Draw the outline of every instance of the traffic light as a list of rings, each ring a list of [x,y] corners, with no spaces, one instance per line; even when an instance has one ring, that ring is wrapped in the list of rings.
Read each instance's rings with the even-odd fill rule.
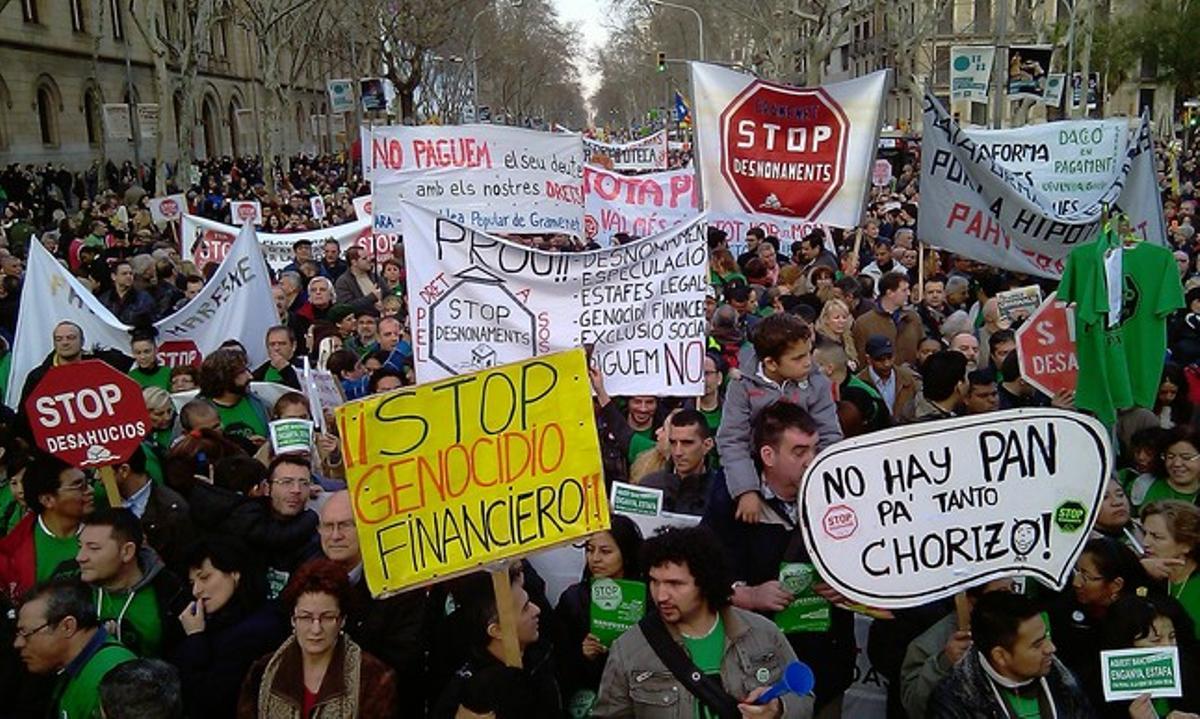
[[[666,53],[661,51],[657,53],[657,72],[665,72],[666,68]]]

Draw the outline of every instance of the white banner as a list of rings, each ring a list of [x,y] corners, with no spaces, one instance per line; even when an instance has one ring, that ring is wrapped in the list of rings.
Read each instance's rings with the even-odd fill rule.
[[[157,127],[160,109],[158,104],[138,104],[136,107],[139,132],[141,139],[154,139],[157,135]]]
[[[692,62],[691,67],[696,103],[696,159],[709,223],[726,231],[733,238],[743,238],[748,227],[760,225],[788,246],[819,224],[844,227],[856,226],[862,216],[878,139],[887,74],[884,70],[858,79],[806,89],[770,83],[722,67]]]
[[[1060,277],[1064,260],[1073,248],[1096,238],[1104,208],[1123,211],[1130,219],[1134,232],[1145,240],[1159,245],[1167,243],[1156,177],[1151,127],[1145,118],[1131,127],[1128,120],[1054,122],[1006,130],[966,130],[959,127],[935,98],[926,97],[920,183],[922,187],[918,234],[940,247],[996,267],[1050,278]]]
[[[699,212],[693,171],[681,170],[629,176],[608,171],[588,164],[584,172],[585,204],[585,232],[587,239],[594,240],[602,246],[613,245],[613,234],[624,232],[634,237],[643,237],[669,229],[696,216]]]
[[[377,250],[372,246],[369,221],[359,221],[322,229],[303,232],[282,234],[258,233],[257,239],[268,264],[277,271],[292,261],[292,247],[295,242],[304,239],[311,241],[315,246],[314,255],[319,257],[321,244],[328,239],[338,240],[343,252],[351,246],[359,246],[373,254]],[[233,243],[239,232],[239,228],[192,215],[184,215],[181,229],[182,259],[193,261],[201,269],[206,263],[222,261],[230,251]],[[382,259],[383,251],[379,250],[378,254]],[[391,253],[390,244],[386,252]]]
[[[621,247],[582,253],[548,253],[475,231],[406,201],[401,206],[417,382],[423,383],[570,348],[594,346],[591,362],[604,373],[607,390],[613,395],[695,396],[702,392],[706,326],[704,300],[708,272],[706,234],[702,215],[682,226]]]
[[[188,211],[186,196],[181,193],[149,199],[149,208],[153,222],[160,223],[180,220]]]
[[[1070,579],[1074,564],[1088,539],[1113,461],[1106,429],[1097,420],[1077,412],[1046,408],[1012,410],[904,426],[844,441],[822,452],[804,473],[800,503],[805,544],[822,579],[851,600],[881,608],[902,608],[926,604],[990,580],[1015,575],[1031,576],[1052,589],[1061,589]]]
[[[585,162],[618,171],[633,171],[666,170],[668,163],[667,133],[665,129],[644,138],[625,144],[609,144],[583,137]]]
[[[132,138],[132,124],[129,105],[121,103],[107,103],[102,105],[102,111],[105,136],[110,139],[128,140]]]
[[[245,344],[251,368],[267,360],[264,339],[268,329],[278,323],[271,294],[269,274],[252,227],[245,227],[212,278],[195,298],[177,312],[155,323],[159,343],[192,341],[201,354],[209,354],[230,338]],[[26,375],[41,363],[53,349],[52,336],[54,326],[63,320],[75,322],[83,331],[85,352],[97,347],[129,353],[131,328],[121,323],[53,257],[38,242],[31,244],[26,279],[22,290],[21,305],[13,346],[11,370],[6,400],[7,405],[16,409]]]
[[[962,100],[986,102],[988,97],[988,91],[995,51],[993,46],[952,46],[951,51],[951,100]]]
[[[565,233],[579,236],[583,235],[582,141],[579,135],[549,133],[492,125],[470,125],[462,126],[383,126],[372,128],[364,159],[367,179],[372,182],[375,211],[397,214],[400,201],[407,199],[433,209],[456,221],[484,231],[523,234]]]

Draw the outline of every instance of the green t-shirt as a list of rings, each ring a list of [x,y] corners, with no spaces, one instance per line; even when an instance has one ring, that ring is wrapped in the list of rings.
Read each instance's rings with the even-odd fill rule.
[[[171,389],[170,377],[171,373],[171,368],[159,364],[153,372],[148,372],[135,365],[129,371],[129,376],[133,378],[143,389],[149,387],[159,387],[170,393]]]
[[[1134,508],[1138,510],[1142,507],[1152,502],[1164,500],[1176,500],[1194,504],[1199,493],[1195,492],[1185,494],[1172,487],[1167,479],[1162,477],[1156,477],[1144,492],[1136,481],[1130,493],[1130,501]]]
[[[114,640],[110,638],[104,644],[75,675],[69,677],[65,675],[60,676],[53,695],[57,697],[56,709],[53,715],[56,719],[97,719],[100,715],[98,685],[107,673],[117,666],[137,658],[134,654]]]
[[[110,634],[118,638],[121,644],[140,657],[156,657],[161,655],[163,629],[156,592],[152,586],[146,586],[130,596],[130,592],[107,592],[100,589],[95,590],[98,615],[102,622],[110,620],[119,623],[119,631],[115,630]]]
[[[719,675],[724,654],[725,646],[725,630],[719,613],[712,629],[705,637],[694,638],[683,635],[684,645],[693,663],[706,675]],[[708,708],[698,701],[695,704],[696,712],[695,719],[717,719],[717,715]]]
[[[264,381],[268,382],[281,383],[283,382],[283,378],[279,370],[272,365],[269,365],[264,375]]]
[[[1079,365],[1079,380],[1075,400],[1079,408],[1094,412],[1101,421],[1110,426],[1115,422],[1116,410],[1130,406],[1153,407],[1157,395],[1166,348],[1166,316],[1184,305],[1183,293],[1172,253],[1165,248],[1142,242],[1124,250],[1121,257],[1123,294],[1121,315],[1117,325],[1107,328],[1108,300],[1103,259],[1110,242],[1103,236],[1099,241],[1076,248],[1068,257],[1058,292],[1058,300],[1075,303],[1076,331],[1076,349]]]
[[[34,521],[33,531],[34,535],[35,559],[36,570],[35,575],[36,581],[40,583],[54,576],[55,570],[64,562],[74,560],[79,550],[79,542],[77,534],[64,538],[57,537],[44,530],[40,517]]]
[[[1178,600],[1192,620],[1196,637],[1200,640],[1200,574],[1194,571],[1190,577],[1182,584],[1168,583],[1169,594]]]
[[[643,430],[635,430],[632,435],[630,440],[628,454],[628,461],[632,464],[641,453],[649,449],[653,449],[656,443],[654,437],[654,427]]]
[[[11,484],[6,483],[0,487],[0,536],[7,535],[23,516],[26,510],[25,506],[13,496]]]
[[[1013,716],[1019,719],[1040,719],[1041,715],[1038,700],[1036,694],[1028,697],[1020,696],[1006,689],[1001,689],[1002,694],[1006,700],[1013,712]]]
[[[229,435],[247,438],[251,436],[258,436],[266,438],[268,434],[268,428],[253,407],[248,398],[242,397],[233,407],[226,407],[214,402],[214,406],[217,410],[224,432]]]

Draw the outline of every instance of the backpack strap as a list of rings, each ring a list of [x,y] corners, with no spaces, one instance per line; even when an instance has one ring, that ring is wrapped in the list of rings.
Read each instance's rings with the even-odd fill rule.
[[[657,612],[648,612],[638,623],[651,648],[676,679],[697,699],[723,719],[738,719],[741,715],[738,709],[738,702],[725,691],[719,680],[700,671],[669,633]]]

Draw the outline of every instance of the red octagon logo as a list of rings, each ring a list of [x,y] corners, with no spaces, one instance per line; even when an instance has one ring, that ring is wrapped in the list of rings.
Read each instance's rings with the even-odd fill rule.
[[[237,206],[237,214],[239,220],[243,221],[256,219],[257,214],[255,205],[252,203],[246,202],[248,203],[242,203]]]
[[[834,505],[827,510],[822,521],[823,529],[828,536],[836,540],[846,539],[854,534],[859,526],[855,510],[845,505]]]
[[[169,218],[174,218],[178,216],[179,212],[179,205],[175,200],[168,198],[163,200],[160,206],[160,210],[163,216]]]
[[[850,122],[842,109],[822,88],[803,89],[754,81],[732,101],[720,117],[723,147],[720,170],[746,211],[796,218],[813,218],[819,214],[843,185]]]
[[[158,348],[158,359],[162,365],[172,368],[183,366],[199,367],[202,361],[202,356],[194,341],[187,339],[183,340],[172,340],[161,343]]]
[[[127,460],[150,430],[150,422],[141,387],[131,378],[99,360],[86,360],[81,362],[52,367],[37,385],[24,405],[35,440],[39,447],[73,466],[82,468],[112,465]]]

